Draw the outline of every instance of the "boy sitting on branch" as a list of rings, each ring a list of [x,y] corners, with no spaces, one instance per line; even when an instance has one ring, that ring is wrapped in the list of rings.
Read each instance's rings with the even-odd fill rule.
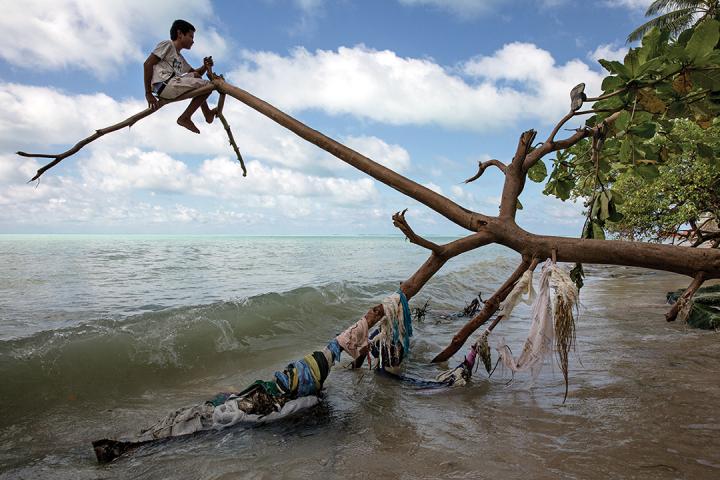
[[[190,49],[194,42],[195,27],[185,20],[174,20],[170,30],[170,40],[161,41],[144,62],[144,79],[145,95],[149,108],[155,110],[161,106],[159,99],[171,100],[188,91],[207,85],[208,81],[201,78],[208,68],[213,66],[212,57],[204,57],[203,66],[196,69],[192,68],[180,53],[182,49]],[[195,133],[200,133],[191,118],[195,111],[200,107],[207,123],[212,123],[216,113],[216,109],[210,109],[206,101],[210,93],[192,98],[187,108],[177,119],[178,125],[182,126]]]

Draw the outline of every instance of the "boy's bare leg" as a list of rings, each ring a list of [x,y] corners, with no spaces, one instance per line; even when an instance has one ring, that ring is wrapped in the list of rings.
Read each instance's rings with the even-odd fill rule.
[[[210,109],[207,103],[207,101],[204,101],[201,105],[201,109],[207,123],[212,123],[215,117],[217,112],[217,108]]]
[[[186,109],[180,116],[177,120],[177,124],[195,133],[200,133],[199,129],[195,125],[192,121],[191,117],[200,106],[204,103],[206,103],[206,99],[208,98],[209,94],[192,98],[190,103]]]

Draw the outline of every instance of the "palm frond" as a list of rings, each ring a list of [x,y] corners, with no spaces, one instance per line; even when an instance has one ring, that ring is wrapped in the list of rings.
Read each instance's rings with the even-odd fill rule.
[[[673,11],[652,19],[638,27],[628,35],[627,41],[628,43],[642,39],[643,35],[653,27],[669,30],[671,34],[675,35],[693,24],[695,14],[699,12],[693,7],[688,7],[682,9]]]
[[[720,0],[657,0],[648,6],[644,16],[650,17],[662,13],[666,13],[680,9],[693,8],[700,10],[705,11],[713,6],[717,7],[720,2]]]

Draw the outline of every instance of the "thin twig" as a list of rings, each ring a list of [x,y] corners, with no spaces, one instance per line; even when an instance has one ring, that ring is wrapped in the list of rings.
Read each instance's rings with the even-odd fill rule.
[[[234,151],[243,171],[243,176],[246,177],[247,173],[243,158],[240,152],[232,132],[229,124],[224,116],[222,112],[224,105],[226,94],[220,92],[220,97],[218,103],[216,114],[217,117],[221,122],[228,136],[229,142],[232,147],[233,147]]]
[[[464,181],[465,184],[471,183],[481,177],[485,170],[490,166],[495,166],[499,169],[505,174],[507,168],[505,164],[499,160],[495,159],[491,159],[483,162],[481,161],[477,163],[479,163],[478,172],[473,176],[469,178]]]

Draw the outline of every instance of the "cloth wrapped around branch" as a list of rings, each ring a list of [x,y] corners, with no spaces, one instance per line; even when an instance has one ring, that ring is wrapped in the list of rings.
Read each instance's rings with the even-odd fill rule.
[[[281,371],[275,372],[272,380],[257,380],[240,392],[223,392],[201,404],[176,410],[152,426],[133,436],[117,440],[103,439],[92,443],[99,462],[105,463],[141,445],[166,438],[187,435],[206,430],[225,428],[239,423],[258,424],[274,421],[307,409],[317,404],[325,381],[333,367],[340,359],[343,350],[355,360],[364,352],[369,351],[371,365],[375,362],[375,368],[404,380],[411,378],[399,375],[398,368],[410,349],[410,338],[413,334],[410,310],[406,297],[401,291],[385,298],[383,305],[385,315],[379,322],[379,327],[370,334],[367,318],[363,317],[332,340],[321,350],[312,352],[301,359],[290,363]],[[426,386],[452,386],[452,382],[429,382],[416,380]]]

